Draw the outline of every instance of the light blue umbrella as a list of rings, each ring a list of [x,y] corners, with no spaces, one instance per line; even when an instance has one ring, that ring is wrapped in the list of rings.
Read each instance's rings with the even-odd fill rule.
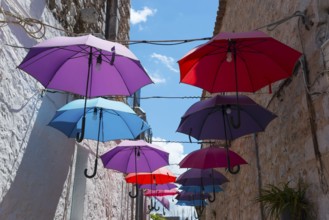
[[[220,192],[224,190],[219,186],[217,185],[206,185],[204,186],[183,186],[179,187],[179,189],[185,192],[196,193],[202,193],[202,192],[206,193],[210,193],[214,191],[216,192]]]
[[[65,105],[57,111],[55,115],[48,125],[60,131],[70,138],[75,138],[81,132],[81,128],[85,127],[84,132],[84,136],[86,139],[97,140],[97,145],[95,165],[94,173],[92,175],[88,175],[85,169],[85,176],[91,178],[96,175],[98,151],[98,145],[99,141],[105,142],[111,140],[130,139],[134,139],[140,135],[143,132],[151,128],[143,119],[142,119],[126,104],[122,102],[109,100],[102,98],[87,99],[86,105],[85,126],[83,126],[84,109],[85,101],[84,99],[79,99],[71,102]]]

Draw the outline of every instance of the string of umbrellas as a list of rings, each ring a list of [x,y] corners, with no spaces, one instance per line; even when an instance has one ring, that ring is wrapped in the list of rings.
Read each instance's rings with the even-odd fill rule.
[[[149,124],[137,115],[132,108],[123,102],[107,99],[106,96],[130,96],[143,87],[153,83],[138,59],[128,48],[118,43],[108,41],[89,35],[74,37],[56,37],[42,42],[32,47],[18,68],[22,69],[37,80],[47,89],[69,92],[84,97],[69,103],[58,109],[48,125],[58,130],[70,138],[75,138],[78,143],[86,139],[97,141],[94,168],[90,175],[87,168],[84,173],[87,178],[92,178],[97,174],[98,159],[100,158],[105,168],[112,169],[127,174],[125,182],[135,184],[135,192],[129,192],[129,197],[136,198],[142,189],[145,196],[151,196],[151,202],[148,208],[150,212],[159,210],[156,201],[163,205],[163,215],[169,208],[169,202],[164,196],[176,195],[177,205],[192,206],[199,207],[194,218],[199,218],[208,202],[215,202],[216,194],[224,190],[219,186],[230,181],[215,168],[226,168],[232,175],[240,172],[240,165],[248,163],[235,152],[229,149],[232,141],[245,135],[264,131],[268,124],[277,116],[240,92],[255,92],[268,85],[271,93],[271,83],[290,77],[301,53],[259,31],[236,33],[220,33],[207,42],[193,49],[178,61],[180,72],[180,82],[198,87],[212,94],[211,98],[199,101],[190,106],[182,117],[176,130],[198,140],[223,140],[223,145],[214,145],[189,153],[179,164],[181,168],[190,168],[177,178],[167,169],[169,154],[153,144],[142,140],[137,140],[140,135],[151,128]],[[99,143],[113,140],[123,140],[117,146],[99,157]],[[179,191],[175,183],[181,184]]]

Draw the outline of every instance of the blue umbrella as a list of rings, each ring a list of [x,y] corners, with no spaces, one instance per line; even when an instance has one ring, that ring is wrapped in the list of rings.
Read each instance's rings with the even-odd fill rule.
[[[183,186],[179,187],[179,189],[185,192],[196,193],[202,193],[200,192],[208,193],[213,192],[213,190],[216,192],[220,192],[224,190],[219,186],[217,185],[212,186],[214,185],[206,185],[204,186]]]
[[[122,102],[109,100],[102,98],[88,99],[86,104],[85,127],[84,136],[86,139],[97,140],[97,146],[95,164],[94,172],[92,175],[88,175],[85,169],[85,175],[90,178],[94,177],[96,173],[97,167],[98,147],[99,141],[105,142],[105,141],[125,139],[134,139],[143,132],[150,129],[149,125],[134,112],[129,106]],[[55,115],[48,125],[60,131],[70,138],[75,138],[81,131],[84,114],[85,99],[78,99],[67,104],[58,110],[57,110]]]

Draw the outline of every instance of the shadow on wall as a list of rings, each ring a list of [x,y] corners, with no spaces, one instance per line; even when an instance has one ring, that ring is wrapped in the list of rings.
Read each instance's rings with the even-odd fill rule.
[[[43,99],[24,154],[21,162],[17,171],[16,176],[0,205],[0,219],[14,220],[27,219],[53,219],[63,190],[64,184],[67,178],[74,154],[75,141],[68,138],[58,131],[52,128],[47,126],[57,109],[66,103],[67,99],[66,95],[56,94],[51,94],[44,97]]]

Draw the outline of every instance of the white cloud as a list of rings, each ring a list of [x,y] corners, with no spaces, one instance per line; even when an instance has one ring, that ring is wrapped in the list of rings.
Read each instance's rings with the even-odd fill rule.
[[[186,169],[180,169],[180,167],[178,165],[181,160],[187,155],[185,154],[184,153],[184,147],[182,144],[178,143],[168,143],[164,141],[166,140],[161,138],[155,137],[152,138],[152,139],[156,145],[160,147],[165,151],[169,153],[169,163],[171,164],[168,169],[170,170],[177,176],[186,171]]]
[[[175,62],[174,58],[167,56],[155,53],[152,53],[151,56],[151,58],[154,58],[162,63],[169,69],[174,72],[179,72],[175,67],[176,62]]]
[[[156,9],[152,9],[147,7],[145,7],[141,10],[135,10],[132,8],[131,7],[130,14],[130,22],[134,25],[142,22],[146,22],[149,16],[153,16],[157,11]]]
[[[155,84],[157,84],[166,83],[166,79],[162,77],[157,73],[152,73],[154,74],[150,74],[150,77]]]

